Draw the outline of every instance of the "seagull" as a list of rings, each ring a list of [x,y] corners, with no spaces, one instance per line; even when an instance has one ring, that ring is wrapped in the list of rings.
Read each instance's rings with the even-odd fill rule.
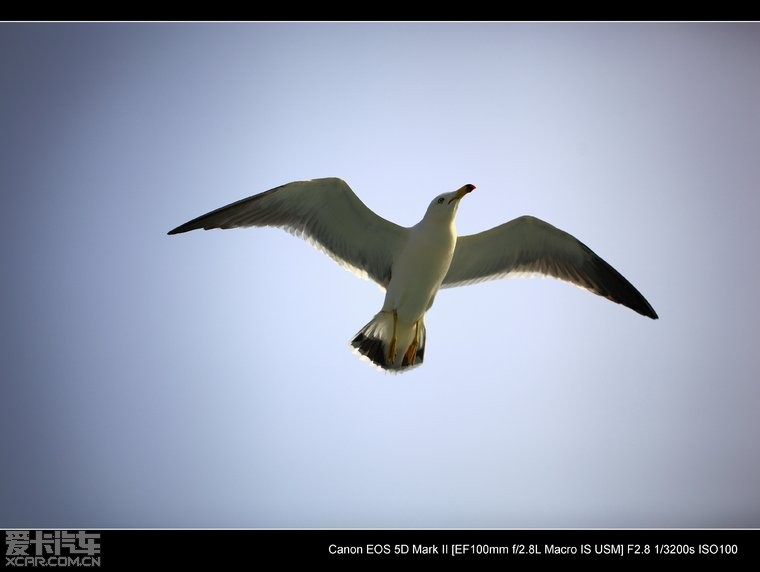
[[[476,186],[468,184],[453,192],[440,194],[433,199],[421,221],[411,227],[402,227],[379,216],[362,202],[345,181],[339,178],[323,178],[289,183],[224,206],[194,219],[168,232],[173,235],[199,229],[226,229],[244,227],[279,227],[306,240],[361,277],[375,281],[386,293],[382,308],[350,341],[354,351],[383,370],[398,373],[423,364],[426,341],[425,314],[431,307],[439,289],[515,275],[544,275],[567,281],[653,319],[659,316],[638,290],[610,265],[572,235],[532,216],[525,215],[478,234],[457,236],[455,218],[461,199],[474,190]]]

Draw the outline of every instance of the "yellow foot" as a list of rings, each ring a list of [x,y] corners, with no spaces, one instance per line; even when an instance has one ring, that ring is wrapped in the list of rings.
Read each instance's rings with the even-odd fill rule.
[[[397,340],[394,336],[391,341],[389,349],[388,357],[388,361],[391,362],[395,361],[396,352],[397,346]]]
[[[415,336],[413,341],[405,353],[405,357],[409,365],[413,365],[416,358],[416,355],[419,344],[419,320],[415,324]]]
[[[398,318],[396,310],[393,310],[393,332],[391,342],[389,348],[388,359],[391,363],[395,361],[397,345],[397,320]]]
[[[405,355],[406,360],[409,365],[414,365],[414,361],[416,357],[416,354],[418,345],[416,339],[409,347]]]

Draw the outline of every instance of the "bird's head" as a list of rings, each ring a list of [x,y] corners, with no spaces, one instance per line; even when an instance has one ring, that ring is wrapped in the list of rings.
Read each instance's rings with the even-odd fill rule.
[[[439,195],[433,199],[428,208],[426,213],[425,218],[444,219],[453,219],[456,214],[459,202],[464,196],[476,188],[473,184],[468,184],[463,186],[456,191]]]

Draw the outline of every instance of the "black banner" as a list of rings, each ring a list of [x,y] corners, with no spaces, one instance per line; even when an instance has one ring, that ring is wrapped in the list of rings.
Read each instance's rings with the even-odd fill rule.
[[[299,562],[318,563],[412,563],[487,562],[509,564],[521,562],[578,562],[602,561],[611,564],[626,562],[645,564],[653,562],[680,563],[745,564],[760,562],[760,530],[381,530],[166,530],[162,529],[116,530],[103,529],[73,530],[17,530],[5,530],[5,569],[30,567],[107,568],[117,566],[143,567],[147,565],[191,565],[214,566],[275,560],[279,563]]]

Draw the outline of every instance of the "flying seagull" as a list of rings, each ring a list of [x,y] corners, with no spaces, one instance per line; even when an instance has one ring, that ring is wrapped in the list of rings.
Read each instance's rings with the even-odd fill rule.
[[[535,217],[523,216],[481,233],[457,237],[455,218],[461,199],[476,188],[470,183],[453,192],[440,194],[433,199],[421,221],[409,228],[397,225],[379,216],[362,203],[346,182],[338,178],[324,178],[290,183],[233,203],[210,212],[169,231],[170,235],[201,229],[275,226],[306,239],[345,267],[363,277],[372,279],[387,291],[383,307],[352,339],[351,346],[360,354],[384,370],[398,372],[421,364],[424,358],[426,337],[424,318],[439,289],[514,275],[534,274],[552,276],[572,283],[653,319],[659,318],[653,308],[630,282],[575,237]]]

